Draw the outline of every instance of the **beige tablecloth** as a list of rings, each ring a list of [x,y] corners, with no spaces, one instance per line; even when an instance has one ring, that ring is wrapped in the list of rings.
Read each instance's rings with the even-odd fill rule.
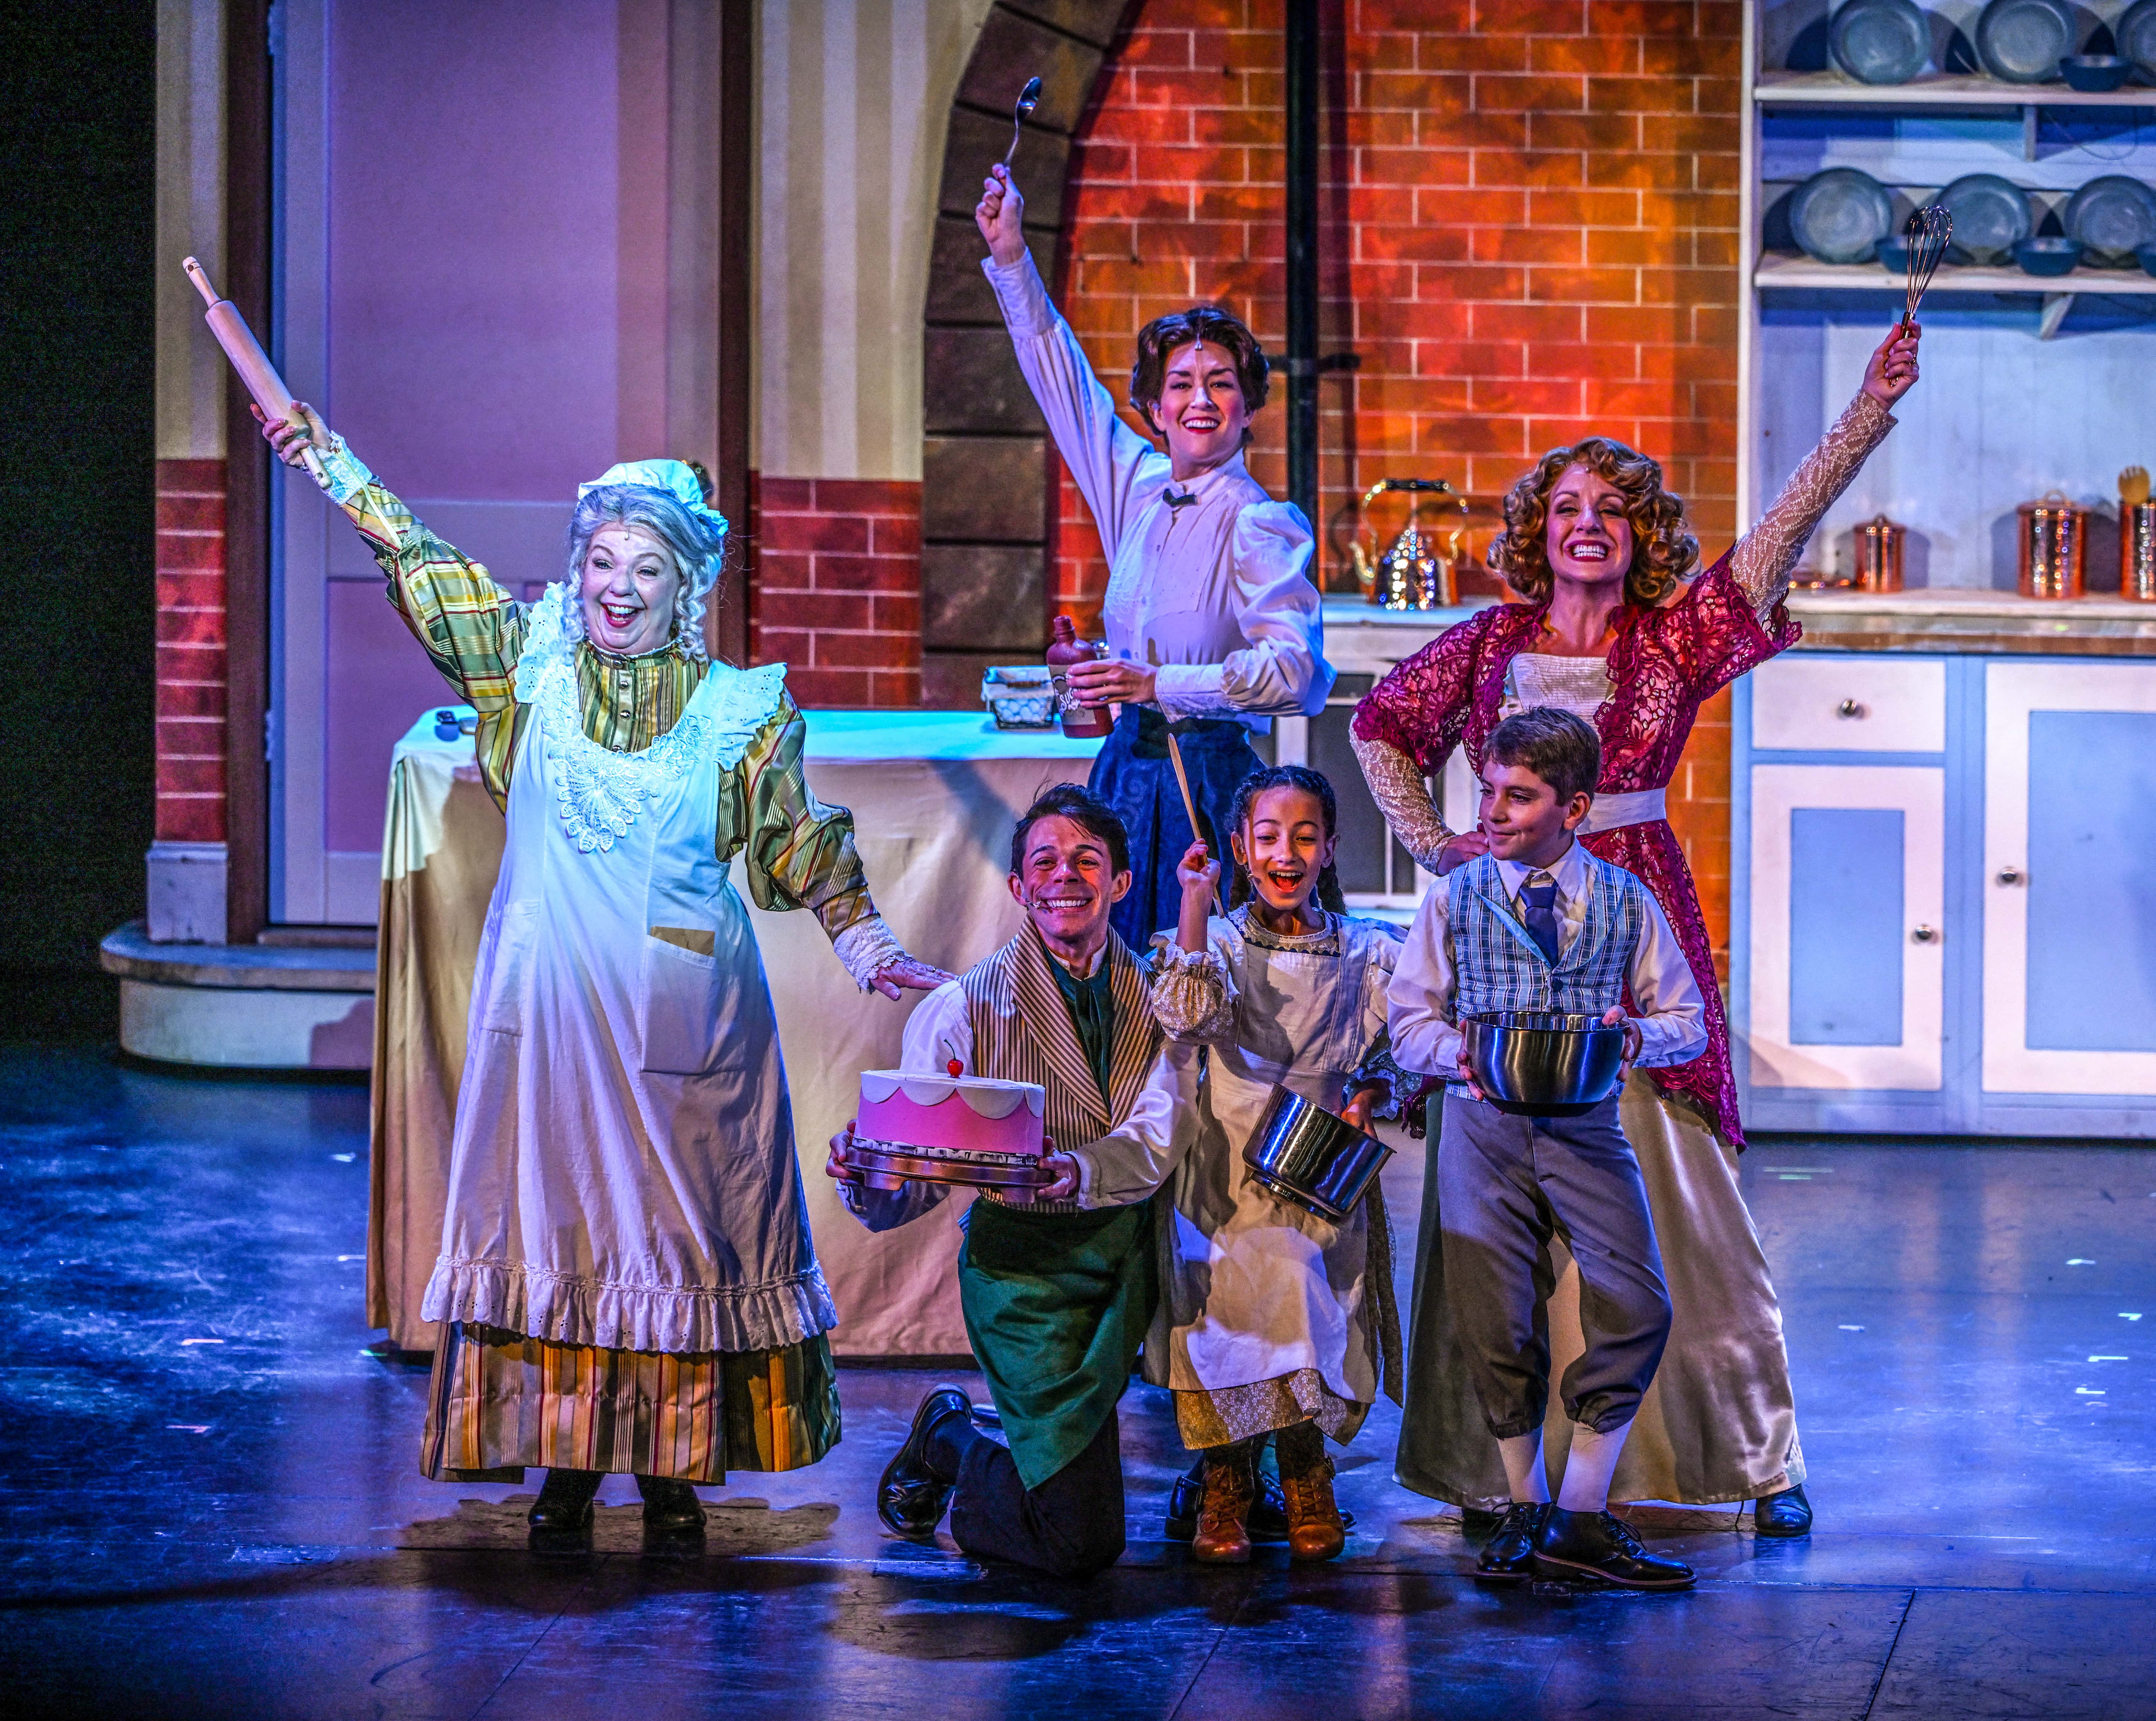
[[[383,849],[367,1285],[368,1320],[403,1349],[431,1349],[434,1335],[418,1307],[439,1248],[448,1156],[476,948],[502,850],[502,820],[479,779],[468,735],[442,741],[430,709],[393,753]],[[1047,783],[1084,779],[1098,743],[1069,742],[1055,733],[1001,732],[974,713],[820,711],[808,714],[808,781],[820,799],[853,809],[860,849],[877,905],[913,953],[957,972],[1008,940],[1019,923],[1005,886],[1011,820]],[[823,1170],[828,1138],[851,1114],[861,1069],[895,1066],[912,994],[901,1004],[856,992],[812,916],[751,908],[776,1007],[816,1246],[842,1317],[832,1343],[842,1356],[958,1356],[968,1349],[954,1282],[957,1203],[896,1233],[871,1236],[845,1213]]]

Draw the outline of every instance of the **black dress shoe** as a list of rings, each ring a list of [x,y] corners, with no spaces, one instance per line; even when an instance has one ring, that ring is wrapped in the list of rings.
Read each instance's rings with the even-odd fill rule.
[[[1290,1539],[1285,1494],[1277,1474],[1261,1468],[1258,1473],[1258,1492],[1246,1522],[1245,1531],[1251,1544],[1284,1544]],[[1203,1457],[1173,1483],[1168,1499],[1163,1526],[1164,1539],[1185,1543],[1194,1541],[1203,1493]],[[1343,1508],[1338,1511],[1343,1528],[1353,1528],[1355,1515]]]
[[[929,1466],[927,1450],[931,1432],[939,1422],[952,1415],[967,1418],[969,1428],[973,1407],[967,1395],[953,1386],[937,1387],[925,1397],[917,1409],[907,1437],[886,1467],[879,1481],[876,1503],[880,1518],[893,1534],[911,1540],[932,1540],[954,1491],[955,1478],[944,1478]]]
[[[1809,1536],[1813,1524],[1813,1513],[1802,1484],[1759,1498],[1754,1504],[1754,1534],[1762,1537],[1787,1539]]]
[[[682,1480],[639,1475],[635,1477],[643,1501],[642,1522],[648,1531],[672,1534],[701,1533],[706,1523],[706,1514],[692,1484]]]
[[[1525,1580],[1533,1575],[1534,1539],[1549,1508],[1544,1503],[1515,1503],[1499,1519],[1497,1528],[1483,1546],[1477,1563],[1477,1580],[1487,1583],[1513,1583]]]
[[[1561,1577],[1591,1576],[1630,1589],[1676,1590],[1691,1587],[1695,1580],[1691,1569],[1682,1563],[1649,1554],[1626,1525],[1607,1511],[1569,1511],[1555,1505],[1548,1507],[1533,1539],[1534,1564],[1538,1572]]]
[[[577,1535],[589,1529],[593,1521],[595,1498],[603,1479],[601,1472],[555,1468],[550,1470],[527,1518],[531,1532],[536,1536]]]
[[[1481,1542],[1494,1536],[1509,1517],[1513,1508],[1509,1507],[1503,1510],[1491,1511],[1472,1508],[1462,1508],[1462,1527],[1465,1536],[1471,1542]]]

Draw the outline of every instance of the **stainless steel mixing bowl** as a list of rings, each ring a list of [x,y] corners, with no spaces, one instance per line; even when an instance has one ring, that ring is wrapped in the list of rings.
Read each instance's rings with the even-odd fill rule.
[[[1347,1220],[1394,1151],[1381,1141],[1276,1084],[1263,1115],[1244,1149],[1244,1159],[1254,1179],[1279,1197],[1337,1224]]]
[[[1508,1011],[1465,1017],[1460,1023],[1468,1061],[1486,1097],[1501,1111],[1517,1115],[1565,1117],[1584,1115],[1608,1098],[1617,1085],[1624,1045],[1623,1026],[1602,1026],[1595,1016],[1543,1011]]]

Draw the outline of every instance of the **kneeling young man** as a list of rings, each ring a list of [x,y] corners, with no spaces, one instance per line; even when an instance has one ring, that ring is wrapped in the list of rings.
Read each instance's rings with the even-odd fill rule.
[[[1151,1010],[1147,975],[1110,926],[1110,908],[1132,885],[1126,831],[1114,813],[1083,789],[1066,784],[1045,792],[1017,823],[1009,885],[1028,922],[1007,946],[922,1001],[905,1029],[901,1068],[941,1076],[955,1059],[962,1074],[1044,1087],[1052,1183],[1032,1205],[1014,1207],[985,1194],[968,1211],[957,1271],[968,1337],[1000,1415],[1009,1448],[974,1431],[968,1396],[947,1385],[929,1393],[879,1484],[878,1513],[894,1534],[928,1540],[948,1505],[953,1537],[963,1549],[1075,1579],[1114,1564],[1125,1545],[1125,1508],[1116,1408],[1158,1301],[1158,1255],[1152,1195],[1173,1169],[1189,1134],[1178,1073]],[[889,1193],[860,1187],[846,1161],[852,1127],[833,1142],[829,1169],[850,1208],[873,1230],[890,1230],[927,1212],[948,1190],[920,1183]]]
[[[1485,747],[1480,816],[1489,852],[1442,877],[1424,896],[1394,972],[1389,1011],[1394,1056],[1403,1066],[1449,1078],[1437,1153],[1445,1294],[1454,1308],[1479,1405],[1502,1454],[1512,1506],[1480,1559],[1485,1579],[1589,1575],[1636,1589],[1681,1589],[1694,1581],[1688,1566],[1650,1554],[1606,1508],[1609,1483],[1630,1425],[1661,1359],[1672,1317],[1641,1172],[1621,1128],[1615,1093],[1582,1117],[1523,1117],[1501,1112],[1476,1087],[1457,1024],[1463,1016],[1518,1010],[1566,1012],[1625,1025],[1625,1068],[1683,1062],[1705,1044],[1702,1003],[1686,959],[1653,896],[1632,873],[1596,859],[1575,840],[1600,772],[1600,742],[1589,723],[1559,708],[1524,711],[1496,727]],[[1560,1382],[1565,1412],[1574,1426],[1558,1499],[1551,1503],[1541,1450],[1550,1361],[1546,1323],[1539,1313],[1543,1252],[1553,1233],[1564,1236],[1581,1276],[1580,1316],[1586,1348]]]

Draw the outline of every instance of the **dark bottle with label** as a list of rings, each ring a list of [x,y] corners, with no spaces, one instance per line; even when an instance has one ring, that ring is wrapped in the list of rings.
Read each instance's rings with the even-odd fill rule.
[[[1051,640],[1045,656],[1058,698],[1063,733],[1071,738],[1097,738],[1111,733],[1111,727],[1109,707],[1078,705],[1067,684],[1067,671],[1072,665],[1099,660],[1104,654],[1096,643],[1080,638],[1069,615],[1060,614],[1053,619]]]

